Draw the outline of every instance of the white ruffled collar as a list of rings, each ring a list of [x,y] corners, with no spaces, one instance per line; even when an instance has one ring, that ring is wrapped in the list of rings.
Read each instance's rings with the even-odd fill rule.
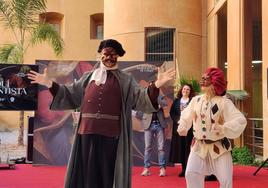
[[[114,66],[110,68],[105,66],[101,61],[100,63],[100,67],[94,70],[94,72],[92,74],[91,78],[89,82],[93,81],[94,80],[96,85],[105,84],[107,77],[107,70],[114,70],[118,69],[118,64],[117,64]]]

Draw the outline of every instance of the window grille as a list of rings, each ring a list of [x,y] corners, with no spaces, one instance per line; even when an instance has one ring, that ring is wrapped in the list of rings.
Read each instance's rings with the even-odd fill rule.
[[[261,118],[248,118],[249,121],[250,119],[249,130],[253,131],[251,133],[251,134],[245,136],[249,139],[246,139],[245,145],[249,147],[254,155],[257,157],[262,157],[263,155],[263,119]]]
[[[146,41],[145,47],[146,45],[145,60],[148,61],[173,61],[174,59],[174,33],[175,29],[171,28],[146,28],[145,31],[145,43]]]

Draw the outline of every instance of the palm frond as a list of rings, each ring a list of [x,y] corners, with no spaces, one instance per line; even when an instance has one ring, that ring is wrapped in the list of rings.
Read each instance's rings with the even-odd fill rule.
[[[195,93],[200,93],[201,91],[200,84],[199,86],[199,81],[195,79],[192,77],[181,76],[177,81],[176,83],[178,84],[174,87],[179,89],[182,86],[186,84],[191,84]]]
[[[46,0],[12,0],[11,5],[13,12],[12,10],[13,15],[12,16],[15,23],[17,27],[23,30],[27,30],[27,28],[31,28],[35,25],[38,24],[40,14],[45,12],[46,8]]]
[[[242,100],[243,100],[249,97],[249,94],[244,90],[227,90],[226,94],[227,96],[228,97],[235,101]]]
[[[4,45],[4,46],[0,48],[0,63],[7,63],[8,61],[8,59],[10,55],[14,49],[16,45],[14,44],[10,44],[8,45]]]
[[[22,62],[23,56],[23,52],[22,48],[21,48],[15,44],[5,44],[4,46],[0,48],[0,63],[4,63],[17,64],[21,64]]]
[[[198,80],[196,80],[192,78],[191,81],[192,87],[193,85],[193,89],[196,93],[200,93],[201,92],[201,88]]]
[[[39,43],[44,41],[48,41],[52,47],[56,55],[60,55],[63,50],[63,41],[59,34],[51,25],[45,24],[39,22],[39,14],[45,13],[47,0],[0,0],[0,22],[8,28],[12,30],[14,35],[16,39],[16,48],[8,48],[6,45],[3,49],[3,56],[5,62],[16,63],[23,63],[24,59],[24,55],[28,48],[29,44],[34,44]],[[30,42],[26,36],[28,32],[30,35]]]
[[[12,9],[10,3],[10,1],[8,1],[0,0],[0,22],[2,22],[4,27],[9,28],[14,28],[14,25],[12,17]]]
[[[43,42],[48,41],[53,49],[56,55],[61,55],[64,47],[63,45],[63,41],[59,34],[55,29],[54,27],[48,24],[44,23],[45,24],[39,24],[38,27],[35,28],[31,36],[31,42],[33,45]]]

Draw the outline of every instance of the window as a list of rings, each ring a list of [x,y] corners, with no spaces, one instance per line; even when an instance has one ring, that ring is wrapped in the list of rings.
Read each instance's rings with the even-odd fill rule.
[[[104,32],[103,27],[104,29],[103,20],[103,13],[96,13],[98,14],[94,14],[90,16],[90,39],[103,39],[103,34]]]
[[[96,39],[103,39],[103,25],[97,25],[96,28]]]
[[[253,40],[252,43],[253,43],[252,50],[253,50],[252,55],[253,60],[261,60],[262,58],[262,41],[261,43],[262,39],[262,25],[261,21],[253,21],[253,28],[252,35],[253,33],[252,40]]]
[[[145,39],[146,45],[145,60],[148,61],[173,61],[174,59],[174,33],[175,29],[165,28],[146,28],[145,31]]]
[[[54,27],[56,31],[60,34],[61,32],[61,26],[62,20],[64,16],[65,15],[55,12],[49,12],[41,14],[40,14],[39,18],[40,22],[47,23]]]
[[[227,79],[227,67],[228,69],[227,62],[227,3],[226,3],[218,10],[217,15],[217,37],[217,55],[218,67],[224,70],[225,76]]]

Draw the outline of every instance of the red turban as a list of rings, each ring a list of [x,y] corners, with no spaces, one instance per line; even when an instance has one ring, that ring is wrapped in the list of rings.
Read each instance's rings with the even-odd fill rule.
[[[213,86],[214,86],[215,92],[216,95],[221,96],[225,94],[227,87],[227,81],[225,80],[223,71],[221,69],[212,67],[213,68],[209,68],[205,71],[205,75],[206,74],[211,77],[211,81]]]

